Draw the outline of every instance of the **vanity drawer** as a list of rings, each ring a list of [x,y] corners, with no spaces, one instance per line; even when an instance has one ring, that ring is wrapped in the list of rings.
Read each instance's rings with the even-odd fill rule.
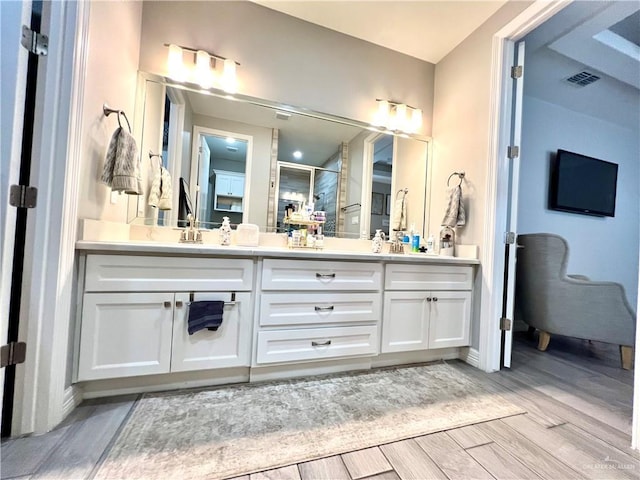
[[[262,284],[262,290],[291,290],[306,291],[310,290],[325,291],[375,291],[380,289],[382,285],[382,265],[375,263],[336,261],[332,262],[326,261],[287,260],[265,259],[263,263]]]
[[[258,333],[257,355],[256,359],[258,364],[265,364],[298,361],[308,361],[360,355],[376,355],[378,351],[378,326],[351,326],[344,327],[290,330],[280,330],[262,331]]]
[[[248,291],[252,290],[253,268],[253,259],[231,259],[180,257],[134,256],[106,255],[88,255],[86,265],[85,292],[179,291]]]
[[[429,265],[405,264],[387,264],[385,275],[385,290],[471,290],[473,277],[473,267],[467,266]]]
[[[377,322],[381,315],[381,295],[377,293],[294,293],[264,293],[260,299],[260,326],[298,325],[309,325],[357,322]]]

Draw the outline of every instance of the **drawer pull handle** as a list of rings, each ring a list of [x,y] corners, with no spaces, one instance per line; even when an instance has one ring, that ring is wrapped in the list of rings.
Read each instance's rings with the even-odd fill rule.
[[[316,278],[335,278],[336,276],[336,274],[335,273],[327,274],[316,273]]]
[[[165,301],[163,302],[164,308],[171,308],[172,305],[170,301]]]
[[[334,310],[334,306],[333,305],[331,306],[323,307],[317,306],[313,307],[315,308],[315,311],[332,311]]]
[[[331,345],[331,340],[324,341],[326,342],[321,343],[314,341],[311,342],[312,346],[316,347],[319,346],[327,346]]]
[[[182,308],[183,306],[183,301],[176,301],[176,303],[175,304],[177,308]]]

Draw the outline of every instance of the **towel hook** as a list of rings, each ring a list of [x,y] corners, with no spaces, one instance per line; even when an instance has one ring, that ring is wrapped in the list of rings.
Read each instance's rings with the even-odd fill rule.
[[[464,178],[465,178],[465,172],[463,171],[459,172],[453,172],[448,178],[447,182],[447,186],[449,186],[450,179],[455,175],[457,175],[459,178],[459,182],[458,186],[461,186],[462,183]]]
[[[129,133],[132,133],[132,131],[129,120],[128,119],[125,112],[122,110],[114,109],[110,108],[106,103],[104,104],[103,105],[103,111],[104,115],[108,117],[111,113],[116,113],[117,115],[118,123],[120,128],[122,128],[121,119],[120,121],[120,116],[123,116],[126,122],[128,127]]]

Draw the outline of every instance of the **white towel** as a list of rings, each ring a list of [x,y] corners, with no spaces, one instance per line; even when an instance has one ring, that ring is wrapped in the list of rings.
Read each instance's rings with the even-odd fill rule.
[[[141,179],[139,170],[137,145],[134,137],[120,126],[114,133],[109,144],[105,159],[105,163],[101,177],[101,181],[112,188],[113,191],[117,191],[132,195],[138,195],[142,194],[142,190]]]
[[[407,212],[406,197],[407,195],[405,191],[400,199],[396,198],[394,205],[392,223],[392,230],[397,231],[405,231],[407,227]]]
[[[161,210],[171,210],[172,205],[172,194],[171,177],[168,171],[163,166],[158,170],[156,170],[156,174],[153,180],[149,196],[148,204],[153,207],[156,207]]]
[[[449,195],[447,208],[441,225],[452,227],[465,225],[466,221],[466,215],[463,202],[461,185],[460,187],[459,185],[449,190],[448,195]]]

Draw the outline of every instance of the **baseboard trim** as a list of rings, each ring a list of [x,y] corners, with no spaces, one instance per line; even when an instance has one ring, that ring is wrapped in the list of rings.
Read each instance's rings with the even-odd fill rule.
[[[478,350],[470,347],[460,349],[460,353],[459,358],[463,361],[476,368],[479,368],[479,358],[480,358]]]
[[[62,419],[66,418],[78,405],[82,402],[83,398],[82,390],[73,385],[68,387],[64,391],[63,398]]]

